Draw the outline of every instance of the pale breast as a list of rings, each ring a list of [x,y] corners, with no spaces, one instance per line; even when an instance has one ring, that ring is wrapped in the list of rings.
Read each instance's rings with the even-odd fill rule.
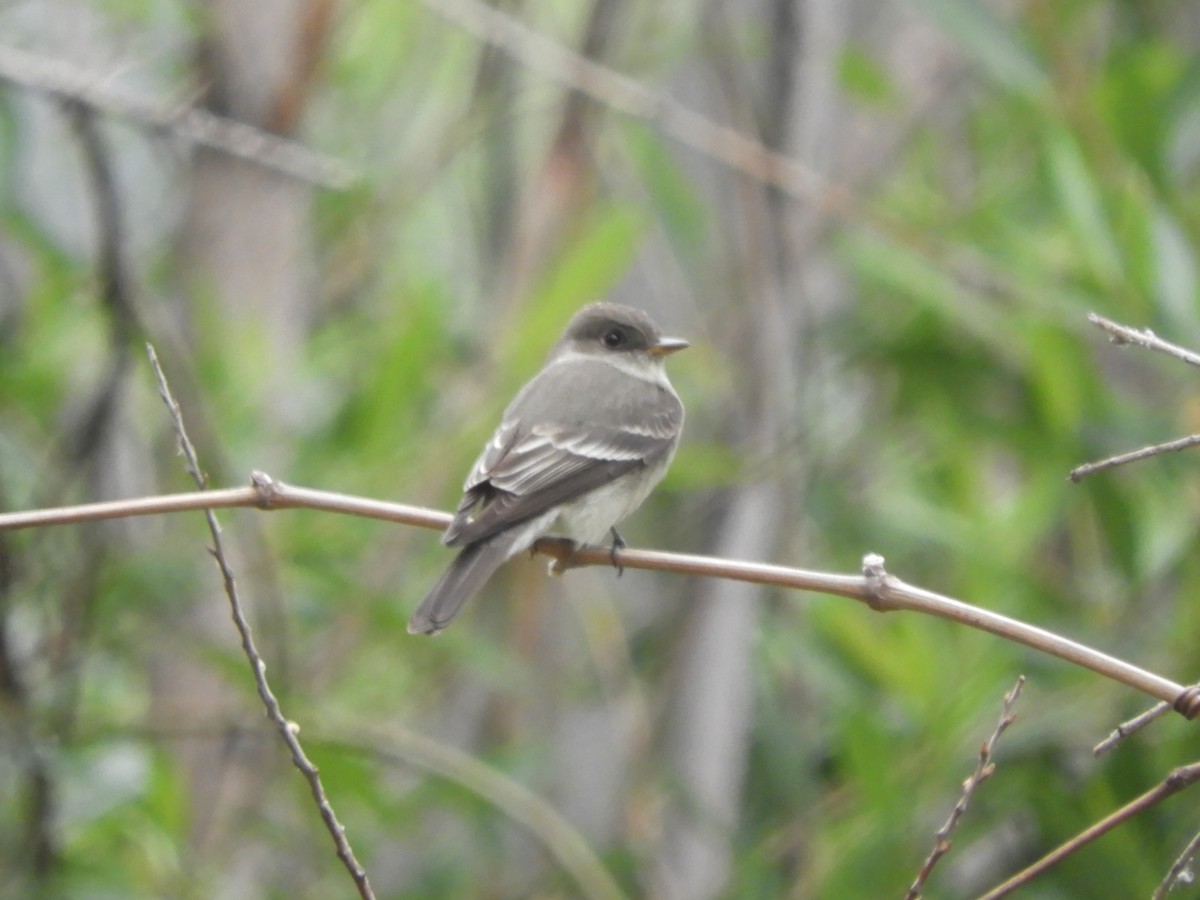
[[[610,529],[637,509],[664,475],[671,460],[669,456],[656,465],[637,470],[564,505],[558,514],[558,530],[566,536],[582,544],[605,544]]]

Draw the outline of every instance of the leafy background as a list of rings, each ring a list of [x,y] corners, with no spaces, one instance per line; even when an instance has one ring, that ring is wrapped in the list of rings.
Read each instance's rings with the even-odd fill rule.
[[[212,109],[298,138],[356,169],[351,188],[323,191],[112,117],[89,115],[10,82],[0,90],[0,510],[31,508],[189,489],[141,344],[155,343],[214,485],[244,484],[252,467],[294,483],[446,508],[502,408],[579,305],[602,296],[641,306],[694,346],[671,363],[690,421],[670,476],[624,530],[630,543],[852,572],[871,550],[906,580],[1051,628],[1183,682],[1197,676],[1197,483],[1185,454],[1068,485],[1064,474],[1083,460],[1198,430],[1191,374],[1178,364],[1110,346],[1084,322],[1090,310],[1200,346],[1200,22],[1191,3],[764,0],[502,4],[514,19],[798,160],[832,184],[789,195],[664,135],[664,127],[590,102],[448,20],[461,3],[31,1],[0,4],[2,42],[87,67],[102,85]],[[1013,727],[927,895],[975,895],[1195,757],[1195,728],[1171,718],[1099,761],[1089,748],[1145,699],[1062,663],[940,621],[877,615],[846,601],[635,572],[582,571],[549,581],[539,560],[514,562],[443,637],[409,638],[403,623],[448,558],[432,533],[324,514],[232,512],[220,515],[271,676],[381,897],[442,896],[844,897],[899,896],[913,878],[1018,673],[1030,677]],[[330,897],[353,892],[301,780],[263,718],[196,515],[0,533],[0,896]],[[1200,822],[1186,799],[1163,805],[1068,861],[1025,893],[1034,897],[1146,896]]]

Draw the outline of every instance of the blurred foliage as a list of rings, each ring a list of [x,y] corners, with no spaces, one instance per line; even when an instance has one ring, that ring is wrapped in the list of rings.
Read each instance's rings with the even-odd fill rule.
[[[950,57],[934,109],[922,108],[871,36],[847,42],[835,65],[843,99],[866,126],[906,134],[882,170],[861,189],[870,211],[842,220],[826,247],[853,294],[803,338],[838,361],[826,416],[852,426],[810,423],[789,449],[809,465],[789,564],[848,571],[874,550],[905,580],[1043,625],[1181,681],[1195,677],[1200,584],[1193,456],[1162,458],[1071,486],[1065,473],[1080,462],[1200,429],[1190,373],[1180,364],[1109,344],[1084,321],[1090,309],[1200,348],[1200,41],[1187,4],[1075,0],[1004,8],[963,0],[920,0],[912,5]],[[291,482],[446,508],[509,396],[536,368],[570,312],[647,266],[695,302],[694,347],[672,370],[693,422],[670,477],[626,530],[630,541],[690,552],[727,492],[779,460],[744,459],[731,437],[730,388],[745,364],[722,342],[721,323],[753,312],[737,252],[737,207],[714,202],[695,161],[649,126],[608,115],[596,144],[607,175],[545,265],[508,304],[491,252],[496,191],[533,181],[557,121],[562,90],[527,71],[481,85],[482,49],[416,3],[367,2],[342,10],[307,121],[307,140],[362,167],[359,187],[317,196],[312,222],[319,275],[315,323],[288,385],[304,406],[283,439],[243,387],[259,373],[264,334],[232,329],[214,307],[191,309],[195,346],[163,355],[215,483],[240,483],[249,463]],[[272,681],[310,748],[353,845],[384,897],[576,896],[581,889],[505,807],[455,777],[428,777],[398,749],[333,737],[342,722],[408,721],[556,804],[592,773],[558,771],[550,726],[605,704],[631,718],[614,834],[591,849],[630,897],[647,894],[662,802],[674,790],[656,736],[673,687],[670,675],[686,584],[653,582],[670,608],[655,616],[618,605],[622,586],[570,576],[571,592],[544,585],[537,565],[514,565],[464,622],[433,643],[404,635],[406,617],[448,558],[431,533],[308,512],[221,514],[236,545]],[[266,729],[236,644],[194,636],[195,609],[226,614],[198,518],[176,516],[155,523],[0,535],[0,604],[10,668],[0,714],[0,897],[213,896],[264,880],[278,897],[349,896],[350,889],[303,785]],[[753,679],[755,713],[728,897],[897,897],[913,879],[1019,672],[1031,678],[990,780],[979,791],[927,896],[967,896],[997,881],[1195,758],[1195,729],[1172,718],[1100,761],[1088,749],[1144,701],[1124,689],[985,635],[916,617],[878,616],[842,599],[774,596],[761,622]],[[32,99],[5,87],[0,111],[0,510],[95,500],[69,439],[112,353],[86,244],[70,238],[27,188]],[[1200,821],[1181,798],[1122,828],[1040,881],[1029,897],[1146,896]],[[614,65],[656,85],[677,69],[714,65],[689,3],[637,10]],[[165,491],[190,489],[141,356],[128,386],[135,441],[149,450]],[[231,689],[223,719],[162,717],[163,668],[182,657]],[[206,23],[166,14],[167,3],[96,2],[115,32],[173,31],[176,41],[198,38]],[[549,685],[541,667],[554,654],[518,626],[554,615],[577,615],[585,651]],[[169,234],[133,256],[145,307],[178,303]],[[558,2],[523,9],[535,27],[571,44],[582,14]],[[211,793],[189,782],[188,748],[230,767]],[[750,72],[770,34],[725,36]],[[498,176],[490,140],[511,141],[513,165]],[[245,793],[235,816],[220,810],[220,792]],[[39,858],[39,820],[54,854]],[[86,196],[67,204],[87,222]]]

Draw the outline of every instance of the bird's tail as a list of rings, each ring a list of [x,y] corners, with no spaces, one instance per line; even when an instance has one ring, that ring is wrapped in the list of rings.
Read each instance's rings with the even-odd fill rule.
[[[411,617],[408,626],[408,633],[433,635],[443,630],[458,613],[466,601],[472,597],[492,574],[510,555],[514,542],[510,535],[503,533],[490,539],[471,544],[463,548]]]

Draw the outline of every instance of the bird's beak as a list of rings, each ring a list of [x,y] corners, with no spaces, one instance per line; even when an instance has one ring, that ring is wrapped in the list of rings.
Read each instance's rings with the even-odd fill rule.
[[[689,342],[685,339],[670,337],[661,337],[657,343],[649,348],[649,352],[655,356],[665,356],[686,348],[689,346]]]

